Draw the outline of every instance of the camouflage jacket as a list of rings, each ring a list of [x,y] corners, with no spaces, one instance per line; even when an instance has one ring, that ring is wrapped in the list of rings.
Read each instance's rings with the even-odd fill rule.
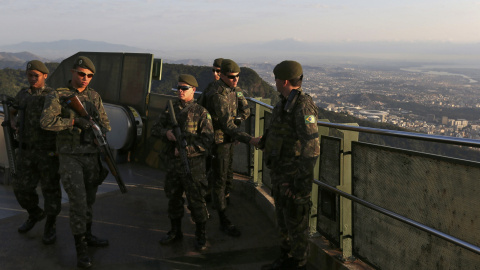
[[[250,116],[250,110],[248,107],[248,103],[244,96],[242,91],[239,87],[231,88],[220,79],[209,85],[205,90],[207,94],[207,110],[211,113],[215,135],[215,143],[232,142],[236,140],[247,144],[253,136],[241,131],[239,126],[235,125],[234,120],[237,116],[244,120]]]
[[[296,191],[305,194],[309,193],[313,180],[313,170],[320,151],[320,146],[317,125],[318,109],[310,96],[302,92],[299,87],[300,94],[291,112],[287,113],[284,109],[287,100],[282,95],[280,102],[274,107],[269,127],[260,142],[260,148],[264,149],[264,153],[267,167],[273,170],[278,174],[288,174],[293,176],[289,180],[294,186]]]
[[[173,102],[176,118],[181,131],[185,137],[187,144],[186,148],[188,157],[193,157],[207,154],[213,143],[213,129],[211,117],[207,110],[193,101],[193,100],[184,104],[179,100]],[[153,126],[151,132],[152,135],[163,139],[171,145],[168,155],[174,156],[175,142],[166,140],[166,131],[173,129],[168,107],[160,114]]]
[[[76,94],[89,114],[104,132],[112,130],[100,96],[96,91],[89,87],[81,92],[72,87],[70,81],[66,88],[58,88],[45,98],[45,102],[42,114],[40,120],[40,126],[44,129],[58,132],[56,144],[59,153],[96,153],[99,151],[93,140],[93,132],[90,130],[83,131],[77,127],[72,125],[73,119],[81,116],[66,105],[63,98]]]
[[[55,150],[55,145],[56,133],[54,132],[45,130],[40,127],[40,119],[42,112],[46,95],[50,94],[54,89],[46,86],[40,89],[32,90],[30,87],[21,89],[17,94],[15,98],[15,105],[18,109],[16,125],[19,132],[19,140],[25,147],[46,150]]]

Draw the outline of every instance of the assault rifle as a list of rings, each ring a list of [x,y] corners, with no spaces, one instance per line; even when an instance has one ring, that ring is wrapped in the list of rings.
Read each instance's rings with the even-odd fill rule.
[[[168,106],[170,118],[173,126],[173,132],[176,139],[176,148],[178,149],[180,158],[186,174],[191,176],[191,172],[188,161],[187,154],[186,150],[187,144],[184,134],[183,135],[180,129],[180,128],[176,119],[175,112],[173,106],[172,100],[168,100]]]
[[[4,116],[4,120],[2,123],[3,128],[8,160],[10,171],[12,176],[15,176],[16,172],[15,148],[14,143],[14,131],[11,126],[11,115],[9,107],[14,105],[15,99],[6,95],[1,95],[1,100],[3,108]]]
[[[94,141],[101,151],[105,156],[105,159],[110,171],[115,178],[118,185],[122,193],[126,193],[127,191],[126,187],[120,175],[107,141],[104,135],[99,126],[88,113],[79,99],[77,95],[69,96],[64,102],[72,109],[82,117],[90,121],[91,126],[93,133],[95,137]]]

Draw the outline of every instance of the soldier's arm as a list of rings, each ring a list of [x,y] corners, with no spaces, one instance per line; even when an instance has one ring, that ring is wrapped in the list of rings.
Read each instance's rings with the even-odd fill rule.
[[[248,102],[243,94],[242,90],[241,92],[240,90],[238,93],[237,91],[238,107],[238,116],[241,117],[242,120],[246,120],[250,115],[250,109],[248,105]],[[242,94],[239,94],[240,93]]]
[[[67,129],[71,129],[73,126],[73,116],[68,118],[62,118],[60,114],[61,114],[62,107],[60,103],[58,93],[55,91],[46,96],[43,110],[40,119],[40,125],[42,129],[53,131],[59,131]]]
[[[320,152],[320,147],[317,124],[317,111],[313,104],[300,104],[301,106],[294,111],[295,115],[296,131],[301,144],[301,153],[297,160],[298,174],[295,175],[294,184],[295,192],[300,194],[302,196],[306,196],[311,192],[312,184],[314,176],[313,176],[315,164]]]
[[[166,138],[166,131],[171,130],[171,126],[168,125],[168,122],[169,116],[167,112],[167,108],[165,108],[165,110],[159,114],[159,115],[153,125],[151,131],[151,135],[157,137],[162,138]]]
[[[234,124],[233,115],[229,112],[228,105],[228,99],[224,96],[216,92],[212,97],[212,103],[214,107],[215,113],[218,118],[218,121],[223,132],[227,134],[233,138],[241,142],[248,144],[252,136],[246,133],[241,131],[239,127]]]
[[[208,113],[206,109],[201,108],[199,111],[200,114],[196,132],[196,136],[194,140],[193,145],[187,145],[187,152],[189,155],[195,153],[204,153],[210,149],[213,143],[214,137],[214,132],[211,117],[209,113]]]
[[[99,94],[97,92],[96,103],[95,101],[99,115],[99,119],[100,123],[97,124],[99,124],[107,131],[111,131],[111,128],[109,120],[105,110],[103,104],[102,100]]]

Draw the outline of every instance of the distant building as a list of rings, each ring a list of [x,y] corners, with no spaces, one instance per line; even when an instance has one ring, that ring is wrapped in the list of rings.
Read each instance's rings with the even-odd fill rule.
[[[365,117],[370,120],[372,120],[378,122],[385,122],[386,116],[388,116],[389,113],[384,111],[374,110],[362,110],[358,112],[360,113],[359,114]]]
[[[461,129],[467,126],[468,124],[468,120],[462,119],[458,119],[457,121],[456,119],[453,125],[454,126],[458,129]]]
[[[448,117],[446,116],[442,116],[442,125],[447,125],[448,123]]]

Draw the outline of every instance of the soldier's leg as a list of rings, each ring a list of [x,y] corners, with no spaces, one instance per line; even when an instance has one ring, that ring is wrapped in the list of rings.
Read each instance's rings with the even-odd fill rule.
[[[176,170],[179,166],[175,166],[167,172],[164,190],[168,199],[169,199],[168,206],[168,216],[171,222],[171,228],[164,237],[159,240],[160,244],[167,245],[179,240],[183,239],[183,234],[181,228],[181,220],[184,214],[184,201],[183,196],[184,190],[182,186],[181,181],[178,177]]]
[[[87,212],[87,201],[83,170],[83,166],[76,156],[68,154],[60,154],[59,159],[59,172],[64,189],[68,196],[70,207],[69,211],[70,219],[70,225],[73,235],[85,234],[86,230]]]
[[[92,262],[88,254],[88,250],[87,243],[85,239],[86,230],[87,208],[87,199],[83,171],[83,166],[80,155],[78,156],[67,154],[59,154],[59,173],[64,189],[68,196],[70,207],[69,211],[70,219],[70,227],[74,236],[77,259],[77,266],[84,268],[92,267]]]
[[[230,146],[228,158],[227,168],[227,173],[225,189],[225,195],[226,205],[230,204],[230,192],[232,191],[233,187],[233,158],[235,145],[233,142]]]
[[[55,156],[53,152],[45,152],[43,151],[41,156],[38,157],[41,158],[42,162],[40,162],[38,167],[41,172],[41,186],[44,199],[44,207],[47,218],[44,229],[44,234],[42,240],[44,244],[53,244],[56,239],[56,218],[61,210],[61,198],[62,198],[60,182],[60,177],[58,173],[59,166],[58,157]]]
[[[275,205],[275,213],[280,236],[280,255],[270,264],[262,266],[262,270],[281,269],[286,269],[285,264],[289,262],[289,255],[291,248],[291,244],[288,232],[286,221],[287,218],[286,213],[286,200],[288,199],[285,195],[285,188],[281,184],[284,180],[281,175],[276,174],[272,169],[270,175],[272,183],[272,194],[274,199]]]
[[[213,155],[209,155],[206,159],[206,171],[207,183],[205,198],[205,200],[207,203],[212,201],[213,191],[213,182],[212,163]]]
[[[16,177],[14,177],[12,184],[15,196],[21,207],[29,212],[29,218],[17,229],[21,233],[25,233],[32,229],[36,223],[45,217],[43,210],[38,206],[39,198],[36,190],[40,177],[35,167],[37,160],[30,150],[22,150],[17,157],[16,162],[18,168]]]
[[[98,185],[102,183],[104,179],[101,179],[101,165],[99,159],[98,154],[93,154],[91,155],[87,155],[82,158],[82,162],[83,168],[87,202],[86,223],[86,230],[85,239],[88,246],[97,247],[104,247],[109,245],[109,240],[100,238],[92,234],[93,212],[93,205],[96,200],[96,194],[98,189]]]
[[[309,252],[308,234],[309,230],[309,217],[311,205],[309,198],[307,199],[289,199],[287,202],[287,206],[284,212],[285,214],[285,221],[287,228],[291,249],[289,254],[294,258],[290,263],[294,267],[305,267]]]
[[[215,147],[215,157],[214,161],[212,165],[215,173],[214,195],[214,202],[219,215],[220,221],[220,230],[221,230],[230,236],[238,237],[241,233],[232,223],[226,216],[226,209],[225,192],[226,180],[228,176],[228,167],[231,153],[232,149],[232,143],[225,143],[221,144],[217,144]]]
[[[41,186],[42,192],[44,199],[44,209],[47,216],[56,216],[60,213],[61,209],[61,201],[62,197],[60,181],[60,175],[58,174],[59,168],[59,162],[58,157],[54,156],[53,152],[44,153],[42,156],[42,162],[40,162],[38,168],[41,173]]]
[[[215,208],[219,211],[223,211],[225,208],[225,189],[227,174],[227,163],[225,160],[225,156],[229,148],[229,144],[217,144],[213,146],[214,150],[214,157],[212,161],[213,185],[213,189],[212,189]]]
[[[208,217],[208,213],[205,200],[204,199],[204,187],[206,183],[205,166],[204,157],[196,157],[189,159],[192,174],[191,177],[187,176],[182,177],[182,184],[184,187],[189,208],[191,212],[192,218],[196,225],[195,240],[195,246],[197,250],[206,250],[206,232],[205,227]]]

